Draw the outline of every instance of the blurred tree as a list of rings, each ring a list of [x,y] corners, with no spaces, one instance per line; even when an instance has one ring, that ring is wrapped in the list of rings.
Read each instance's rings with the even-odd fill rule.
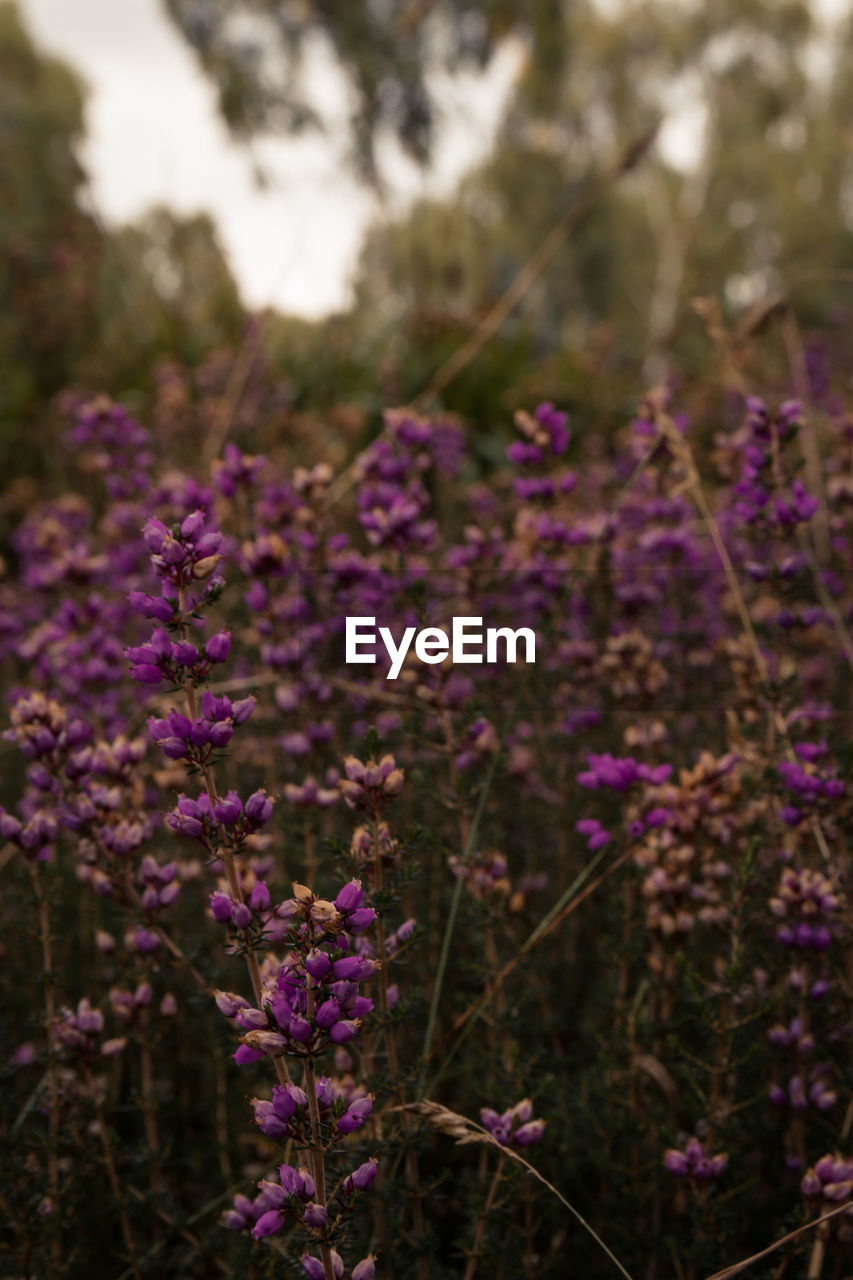
[[[246,317],[235,281],[224,257],[211,219],[203,214],[182,218],[162,207],[153,209],[133,224],[114,230],[106,243],[98,272],[97,295],[99,326],[98,341],[81,367],[81,376],[93,386],[148,388],[156,362],[165,357],[194,368],[212,348],[240,340]]]
[[[249,0],[165,0],[166,7],[216,85],[223,116],[236,134],[246,136],[270,130],[297,130],[322,124],[322,116],[306,78],[306,52],[319,41],[330,47],[347,77],[351,95],[350,121],[354,160],[363,175],[377,182],[376,145],[383,132],[390,132],[417,161],[428,160],[441,110],[433,78],[436,71],[484,66],[501,40],[515,32],[529,41],[538,61],[561,74],[564,43],[551,37],[561,29],[562,0],[529,0],[522,6],[510,0]]]
[[[729,320],[778,292],[790,290],[803,324],[816,323],[837,294],[852,249],[849,183],[851,135],[837,124],[849,115],[851,23],[834,46],[820,34],[809,5],[801,0],[716,0],[702,5],[626,0],[616,8],[578,0],[564,8],[551,40],[562,49],[558,73],[530,52],[492,156],[465,179],[452,202],[424,199],[394,226],[377,225],[365,247],[356,290],[358,328],[394,350],[406,386],[419,390],[428,380],[423,342],[430,325],[438,343],[476,327],[593,174],[634,135],[676,106],[689,105],[694,156],[682,170],[671,167],[660,149],[604,196],[525,297],[495,341],[505,352],[522,341],[539,355],[542,391],[553,392],[555,373],[567,392],[600,409],[593,381],[605,375],[619,409],[639,379],[659,380],[671,366],[712,372],[713,352],[690,303],[693,296],[721,297]],[[454,408],[470,398],[465,373],[443,399]],[[508,390],[497,359],[498,397]],[[518,373],[509,359],[507,377]]]
[[[153,211],[132,226],[111,230],[102,225],[93,208],[78,150],[84,138],[85,87],[70,68],[35,48],[13,4],[0,0],[0,327],[0,466],[5,476],[29,474],[43,478],[56,460],[45,412],[56,393],[74,383],[117,395],[154,390],[158,362],[167,357],[195,366],[212,347],[240,341],[247,318],[209,217],[199,215],[183,219],[163,209]]]
[[[364,172],[374,174],[377,142],[390,130],[426,165],[442,105],[430,91],[434,70],[484,62],[509,34],[525,46],[524,65],[493,153],[449,201],[424,198],[396,223],[378,222],[364,249],[350,331],[361,350],[380,364],[401,400],[419,393],[446,355],[471,334],[594,173],[660,116],[688,107],[687,163],[675,169],[662,148],[608,193],[545,270],[474,368],[464,371],[442,397],[448,406],[487,419],[513,395],[510,381],[527,368],[525,383],[584,400],[600,411],[605,380],[609,404],[621,414],[639,379],[658,381],[672,366],[716,376],[715,355],[690,299],[703,295],[720,298],[727,323],[780,290],[791,290],[803,324],[824,315],[850,258],[849,132],[839,127],[852,98],[849,54],[853,22],[828,40],[808,0],[624,0],[543,0],[523,6],[503,0],[376,2],[255,0],[165,0],[217,84],[226,117],[239,134],[307,124],[303,53],[313,37],[327,40],[353,88],[352,132]]]
[[[68,381],[95,325],[94,276],[104,239],[95,221],[80,204],[85,176],[76,158],[76,147],[83,135],[84,87],[69,68],[36,52],[11,4],[0,5],[0,170],[3,184],[0,211],[0,385],[0,468],[8,465],[7,450],[18,441],[10,425],[30,416],[40,404]]]

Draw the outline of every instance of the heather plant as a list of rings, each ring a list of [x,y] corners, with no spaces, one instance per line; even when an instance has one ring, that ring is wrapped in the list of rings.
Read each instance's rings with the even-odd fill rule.
[[[2,1108],[4,1263],[12,1276],[232,1276],[564,1276],[567,1271],[699,1279],[795,1233],[784,1249],[805,1256],[812,1276],[847,1266],[846,1214],[816,1222],[849,1198],[849,917],[851,588],[850,425],[834,400],[819,442],[806,409],[783,396],[739,397],[721,421],[687,420],[671,390],[655,390],[611,444],[573,436],[565,412],[544,403],[506,423],[506,465],[485,483],[470,466],[459,425],[398,409],[350,464],[253,452],[267,400],[251,398],[218,456],[181,471],[167,414],[144,427],[110,401],[69,398],[68,491],[46,494],[15,532],[0,621],[7,717],[3,797],[5,1084]],[[371,662],[346,662],[346,618],[372,619],[385,635]],[[455,617],[496,629],[496,648],[439,652]],[[501,628],[535,634],[535,662],[509,640]]]

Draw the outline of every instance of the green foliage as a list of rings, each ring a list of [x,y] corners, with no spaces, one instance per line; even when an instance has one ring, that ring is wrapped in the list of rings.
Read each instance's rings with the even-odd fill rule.
[[[83,133],[84,91],[71,69],[35,51],[12,4],[1,4],[0,9],[0,163],[4,191],[0,214],[0,366],[4,371],[0,391],[0,465],[6,470],[13,452],[26,443],[14,426],[71,379],[75,363],[84,350],[94,317],[93,270],[101,251],[102,235],[95,222],[80,206],[84,175],[75,154]]]

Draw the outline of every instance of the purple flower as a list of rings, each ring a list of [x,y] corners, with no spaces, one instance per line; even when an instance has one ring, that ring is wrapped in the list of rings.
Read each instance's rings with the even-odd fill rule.
[[[284,1216],[282,1212],[277,1210],[271,1210],[260,1217],[252,1231],[252,1235],[257,1239],[273,1234],[281,1230],[284,1224]]]
[[[378,1162],[376,1158],[372,1158],[354,1170],[345,1181],[345,1187],[349,1186],[356,1190],[366,1190],[372,1185],[376,1178],[378,1169]]]
[[[325,1227],[328,1220],[328,1212],[325,1207],[314,1202],[310,1202],[305,1206],[304,1213],[304,1221],[307,1226],[314,1228],[321,1228]]]
[[[264,790],[259,790],[251,795],[247,800],[244,807],[245,816],[253,826],[263,826],[268,822],[272,814],[273,806],[273,801],[269,798]]]
[[[217,664],[225,661],[229,655],[231,641],[230,632],[224,630],[217,633],[208,639],[205,645],[205,652],[210,661]]]
[[[240,1066],[255,1062],[264,1057],[263,1051],[251,1048],[250,1046],[244,1044],[239,1046],[232,1056],[236,1064]]]
[[[337,1126],[340,1133],[346,1135],[354,1132],[362,1126],[373,1110],[373,1099],[372,1094],[352,1101],[338,1120]]]
[[[227,923],[231,921],[234,904],[228,896],[220,891],[214,891],[210,896],[210,906],[215,919],[220,923]]]
[[[354,911],[361,906],[363,895],[362,886],[360,880],[352,880],[342,888],[335,899],[335,905],[340,912],[345,915]]]
[[[216,800],[213,806],[214,815],[217,821],[226,826],[234,825],[242,815],[243,807],[238,795],[235,791],[230,790],[225,798]]]

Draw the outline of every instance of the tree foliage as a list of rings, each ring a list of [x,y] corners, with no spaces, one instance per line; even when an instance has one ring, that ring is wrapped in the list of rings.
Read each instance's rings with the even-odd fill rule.
[[[0,212],[0,467],[43,475],[53,452],[44,437],[45,409],[57,393],[70,386],[99,387],[124,395],[155,387],[157,362],[168,357],[194,366],[216,345],[239,340],[246,316],[211,220],[204,215],[182,218],[165,209],[153,210],[128,227],[106,228],[96,213],[78,150],[85,136],[85,85],[70,67],[36,49],[13,3],[0,3],[0,171],[4,177]]]
[[[552,38],[561,21],[562,0],[534,0],[522,7],[509,0],[370,0],[366,3],[331,0],[166,0],[166,7],[215,84],[224,117],[235,134],[245,136],[276,129],[297,130],[322,122],[305,77],[305,54],[312,41],[326,42],[346,73],[351,93],[351,125],[354,160],[364,175],[376,179],[376,145],[383,132],[391,132],[419,162],[429,158],[442,105],[434,87],[434,72],[484,66],[501,40],[511,33],[523,35],[552,71],[559,71],[564,47]]]

